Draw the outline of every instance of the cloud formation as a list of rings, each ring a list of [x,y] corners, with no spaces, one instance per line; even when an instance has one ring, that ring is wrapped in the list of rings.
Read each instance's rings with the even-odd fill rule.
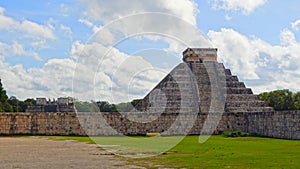
[[[234,74],[238,74],[240,78],[248,84],[248,86],[253,88],[255,93],[259,93],[264,91],[268,91],[278,89],[283,89],[287,88],[296,91],[300,89],[296,82],[300,82],[300,62],[299,64],[300,57],[299,53],[300,49],[300,42],[296,40],[293,32],[288,29],[284,29],[280,34],[281,40],[281,45],[272,45],[256,37],[252,37],[250,38],[232,29],[224,28],[219,31],[211,31],[207,34],[211,40],[219,50],[219,60],[224,63],[226,67],[231,69]]]
[[[263,5],[268,1],[266,0],[209,0],[209,1],[214,9],[218,9],[229,11],[239,11],[246,15],[248,15],[254,11],[254,10]]]
[[[300,21],[300,19],[297,20],[291,23],[292,30],[293,29],[297,31],[299,31]]]
[[[114,20],[119,19],[126,16],[139,13],[152,12],[166,13],[172,15],[174,15],[183,19],[191,24],[196,25],[197,5],[194,1],[188,0],[169,1],[161,0],[137,0],[123,1],[113,0],[109,1],[109,3],[105,0],[80,0],[86,8],[86,13],[88,18],[95,20],[100,20],[106,23],[112,22]]]
[[[37,53],[31,50],[26,50],[23,45],[15,41],[11,45],[0,42],[0,57],[5,58],[5,57],[18,56],[27,56],[32,57],[37,60],[41,61],[42,60],[41,56]]]
[[[175,52],[179,54],[185,49],[187,45],[183,45],[182,42],[178,42],[178,40],[189,39],[189,41],[184,43],[194,46],[198,45],[203,46],[203,41],[199,43],[199,31],[196,27],[197,23],[196,18],[198,12],[197,5],[194,1],[188,0],[171,1],[159,0],[148,1],[144,0],[122,1],[113,0],[108,3],[104,0],[90,0],[92,1],[81,0],[82,5],[86,7],[85,16],[77,21],[84,24],[88,27],[92,28],[93,32],[95,33],[100,30],[103,32],[106,31],[106,33],[101,35],[100,39],[102,40],[102,44],[106,43],[106,45],[113,45],[114,40],[119,38],[120,34],[125,38],[134,34],[143,33],[147,33],[149,34],[142,37],[152,40],[163,40],[168,43],[170,47],[166,50]],[[95,24],[97,21],[106,24],[105,26]],[[174,37],[168,37],[168,35],[179,35]],[[111,26],[107,29],[107,24]],[[206,41],[206,46],[210,46],[208,44]]]
[[[156,83],[169,71],[169,69],[163,70],[165,69],[156,68],[149,62],[138,56],[131,56],[122,52],[115,48],[108,48],[98,43],[81,44],[80,42],[75,42],[72,48],[72,53],[73,57],[78,59],[73,81],[74,97],[86,100],[106,100],[114,102],[130,101],[130,99],[143,97],[149,89],[153,88]],[[137,90],[128,89],[133,86],[138,86]]]
[[[55,38],[55,34],[53,29],[51,26],[47,25],[43,25],[27,20],[25,20],[20,22],[12,18],[7,16],[4,14],[5,10],[3,7],[0,7],[0,30],[2,29],[12,31],[18,31],[22,33],[26,36],[32,38],[38,38],[53,39]]]
[[[2,7],[0,7],[0,31],[2,31],[4,38],[0,40],[0,48],[2,49],[0,52],[0,56],[3,57],[26,56],[32,57],[38,61],[42,61],[42,57],[40,55],[35,49],[47,48],[47,42],[50,40],[55,40],[55,30],[53,26],[49,24],[45,25],[41,24],[25,19],[23,21],[19,21],[9,16],[5,15],[5,9]],[[4,39],[6,35],[8,39]]]

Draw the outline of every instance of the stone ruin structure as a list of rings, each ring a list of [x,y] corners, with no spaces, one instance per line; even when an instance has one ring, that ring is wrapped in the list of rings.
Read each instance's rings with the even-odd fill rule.
[[[61,97],[56,100],[53,99],[52,102],[49,98],[48,102],[46,98],[36,98],[36,105],[32,105],[27,107],[26,110],[26,112],[75,112],[75,107],[73,103],[73,99],[71,98],[67,98]]]
[[[0,113],[0,134],[35,134],[58,135],[144,135],[149,132],[157,132],[163,135],[175,135],[194,134],[198,135],[213,134],[218,134],[230,130],[238,130],[262,136],[289,139],[296,139],[300,140],[300,111],[274,111],[273,108],[267,106],[264,102],[259,100],[257,95],[254,95],[251,89],[246,87],[244,83],[239,81],[237,76],[231,74],[230,70],[225,68],[223,64],[217,62],[217,49],[211,48],[188,48],[183,53],[183,62],[178,65],[151,90],[135,108],[132,112],[117,112],[113,113],[103,112],[55,112],[51,113],[43,112],[11,113]]]

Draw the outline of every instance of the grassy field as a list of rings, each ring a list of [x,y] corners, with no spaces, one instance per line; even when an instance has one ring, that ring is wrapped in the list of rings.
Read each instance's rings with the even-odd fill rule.
[[[198,144],[198,136],[187,136],[177,145],[165,153],[155,156],[147,158],[137,158],[139,159],[125,158],[128,162],[133,164],[142,165],[148,168],[166,167],[175,168],[300,168],[300,141],[285,140],[277,139],[254,137],[247,137],[227,138],[220,136],[212,136],[209,140],[202,144]],[[99,144],[104,145],[112,143],[115,144],[117,143],[126,146],[132,146],[131,139],[118,137],[96,137],[91,138]],[[50,136],[49,139],[70,140],[68,139],[94,143],[89,137],[80,137]],[[155,141],[153,144],[146,146],[150,149],[156,145]],[[164,137],[167,139],[178,139],[175,137]],[[143,139],[143,137],[138,137],[134,139]]]

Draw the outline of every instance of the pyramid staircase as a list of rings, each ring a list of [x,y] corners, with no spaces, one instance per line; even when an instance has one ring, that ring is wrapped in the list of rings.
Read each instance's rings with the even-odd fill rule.
[[[223,104],[222,110],[226,113],[251,112],[268,112],[273,111],[273,107],[268,107],[265,102],[259,100],[258,95],[254,95],[251,89],[246,87],[244,83],[239,81],[237,76],[233,75],[230,70],[225,68],[223,64],[217,62],[217,50],[208,48],[195,48],[193,49],[189,48],[183,52],[183,63],[181,63],[177,66],[156,86],[145,97],[136,107],[137,110],[142,111],[146,111],[154,113],[160,112],[161,113],[178,113],[196,111],[205,114],[209,113],[215,105],[210,104]],[[215,95],[213,89],[216,85],[220,85],[216,88],[224,92],[218,95]],[[199,106],[196,110],[194,107]]]

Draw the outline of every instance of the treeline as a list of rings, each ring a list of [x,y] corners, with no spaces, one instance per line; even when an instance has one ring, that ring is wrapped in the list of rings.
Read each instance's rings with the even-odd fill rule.
[[[287,89],[282,90],[277,90],[269,92],[266,92],[259,94],[259,99],[265,101],[268,105],[276,110],[300,110],[300,92],[294,93]],[[133,107],[137,105],[141,99],[136,99],[128,103],[111,104],[107,101],[87,102],[75,102],[75,106],[78,112],[93,112],[97,111],[106,112],[126,112],[131,111]],[[19,100],[14,96],[8,97],[6,91],[3,87],[0,78],[0,112],[25,112],[27,107],[31,105],[36,105],[36,101],[32,98],[27,99],[24,101]]]
[[[276,110],[300,110],[300,92],[294,93],[287,89],[283,89],[285,90],[277,90],[269,92],[266,92],[259,94],[259,99],[265,101],[268,105],[272,107]]]
[[[36,103],[36,101],[35,100],[30,98],[31,99],[26,99],[25,101],[21,101],[19,100],[14,96],[12,96],[8,98],[7,94],[2,85],[1,78],[0,81],[0,112],[25,112],[27,106],[31,105],[35,105]]]
[[[128,112],[132,110],[141,100],[142,99],[135,99],[130,102],[115,104],[110,104],[110,103],[106,101],[88,102],[75,102],[75,106],[78,112],[95,112],[99,111],[104,112]]]

